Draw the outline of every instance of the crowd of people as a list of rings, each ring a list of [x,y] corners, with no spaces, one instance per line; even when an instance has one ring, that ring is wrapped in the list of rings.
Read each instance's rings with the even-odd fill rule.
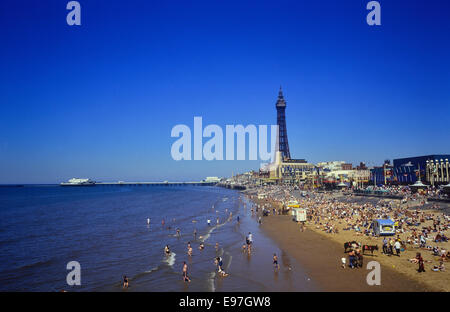
[[[436,202],[432,204],[426,202],[429,197],[439,197],[443,195],[438,188],[430,188],[425,194],[412,193],[410,188],[402,186],[369,187],[370,190],[384,190],[386,194],[401,195],[402,200],[383,198],[368,198],[350,193],[336,192],[304,192],[293,187],[276,185],[260,187],[253,190],[253,194],[264,194],[264,202],[271,203],[276,202],[280,204],[277,214],[288,213],[288,202],[296,201],[299,207],[307,209],[308,226],[317,231],[336,236],[342,233],[354,242],[341,260],[342,267],[356,268],[361,267],[364,252],[378,250],[378,244],[382,246],[382,255],[400,257],[405,251],[417,251],[416,256],[407,260],[419,266],[415,269],[421,273],[426,271],[426,263],[432,271],[439,272],[445,271],[445,263],[450,261],[450,252],[447,247],[450,223],[450,216],[441,210],[447,205]],[[394,223],[395,231],[392,236],[381,237],[375,230],[373,221],[377,219],[389,219]],[[429,258],[433,260],[424,260],[424,253]]]

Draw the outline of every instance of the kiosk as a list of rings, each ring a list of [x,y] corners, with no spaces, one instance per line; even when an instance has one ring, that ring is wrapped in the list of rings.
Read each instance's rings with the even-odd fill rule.
[[[390,236],[395,235],[395,224],[393,220],[387,219],[375,219],[372,224],[375,235],[380,236]]]

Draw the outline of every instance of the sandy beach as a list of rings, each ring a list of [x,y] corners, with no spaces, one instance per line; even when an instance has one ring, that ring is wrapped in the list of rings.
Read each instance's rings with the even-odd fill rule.
[[[440,263],[439,257],[434,256],[429,249],[421,248],[412,242],[404,245],[400,256],[382,254],[383,238],[366,235],[348,229],[349,224],[357,224],[356,218],[336,219],[323,213],[318,221],[313,219],[306,222],[304,231],[301,231],[300,225],[293,221],[290,215],[271,215],[263,218],[262,229],[271,237],[287,252],[305,267],[311,277],[326,291],[404,291],[408,292],[421,291],[450,291],[450,274],[448,270],[442,271],[433,271],[432,268]],[[377,245],[379,249],[372,254],[368,251],[364,255],[364,267],[355,269],[347,268],[343,269],[341,265],[341,257],[348,257],[344,250],[344,242],[356,241],[364,245]],[[366,264],[373,259],[381,264],[381,286],[369,286],[366,281],[367,274],[371,271],[366,269]],[[426,216],[431,219],[423,220],[422,224],[416,228],[428,227],[433,225],[432,219],[442,215],[442,211],[425,210]],[[421,273],[417,271],[418,265],[409,261],[416,256],[417,252],[421,253],[425,263],[426,271]],[[253,197],[254,203],[268,205],[277,209],[282,208],[280,201],[272,199],[259,200]],[[353,198],[338,195],[338,198],[331,198],[343,206],[352,205]],[[434,243],[431,238],[432,232],[426,246],[438,246],[444,250],[449,250],[449,242]],[[397,233],[396,237],[407,242],[413,229],[408,227],[404,232]],[[358,198],[360,204],[371,199],[363,198]],[[411,210],[418,209],[416,204]],[[300,201],[300,205],[305,204]]]
[[[343,247],[338,242],[307,228],[303,233],[290,216],[270,216],[265,218],[262,227],[267,234],[278,243],[280,248],[285,250],[300,263],[307,271],[309,276],[321,287],[323,291],[347,291],[351,292],[360,291],[405,291],[409,292],[420,291],[418,292],[435,290],[396,271],[385,265],[380,261],[382,265],[381,272],[381,286],[369,286],[366,281],[366,277],[369,271],[364,268],[360,269],[342,269],[340,260],[343,255]],[[376,256],[366,256],[364,261],[377,260],[382,257]]]

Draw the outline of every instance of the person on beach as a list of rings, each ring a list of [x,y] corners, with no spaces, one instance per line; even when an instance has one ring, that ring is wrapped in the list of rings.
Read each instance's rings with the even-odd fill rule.
[[[188,276],[188,267],[185,261],[183,263],[183,270],[182,268],[183,276],[183,281],[185,282],[189,282],[191,281],[189,277]]]
[[[418,266],[419,264],[418,271],[419,273],[424,272],[425,272],[424,263],[424,261],[421,255],[421,253],[417,253],[416,258],[418,261]]]
[[[123,287],[124,289],[129,287],[129,283],[128,279],[124,274],[123,279]]]
[[[383,242],[383,252],[384,254],[388,254],[388,246],[387,248],[388,244],[388,241],[386,237],[384,237]]]
[[[394,244],[395,249],[396,251],[396,255],[400,257],[401,244],[400,241],[397,240]]]
[[[344,257],[341,258],[342,268],[344,268],[345,270],[346,264],[346,258]]]
[[[273,255],[273,261],[274,269],[275,269],[279,270],[280,268],[278,261],[278,258],[275,252]]]

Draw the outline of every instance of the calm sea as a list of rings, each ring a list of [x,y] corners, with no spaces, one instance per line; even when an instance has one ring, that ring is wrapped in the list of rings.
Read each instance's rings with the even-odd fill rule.
[[[259,230],[255,216],[250,215],[250,204],[239,192],[216,187],[182,186],[105,186],[83,187],[27,186],[18,188],[0,187],[0,291],[122,291],[122,275],[129,276],[130,287],[127,291],[299,291],[317,290],[301,267]],[[67,264],[71,261],[78,261],[81,266],[81,286],[68,286],[66,282]],[[241,251],[247,233],[252,231],[255,249],[251,256]],[[213,259],[220,255],[224,261],[224,268],[230,275],[224,278],[217,275]],[[273,273],[271,258],[275,251],[280,258],[283,267],[279,273]],[[183,261],[187,262],[192,282],[188,284],[183,282],[181,273]],[[170,245],[172,256],[166,257],[163,251],[165,245]],[[193,255],[187,256],[187,242],[192,243]],[[197,249],[201,241],[206,245],[204,250]],[[241,221],[239,225],[235,219],[238,215]],[[179,227],[181,236],[175,234]],[[194,240],[194,229],[198,231]],[[232,219],[227,220],[231,211]],[[211,219],[211,227],[206,223]],[[219,242],[219,249],[214,248]],[[148,226],[147,217],[151,220]]]

